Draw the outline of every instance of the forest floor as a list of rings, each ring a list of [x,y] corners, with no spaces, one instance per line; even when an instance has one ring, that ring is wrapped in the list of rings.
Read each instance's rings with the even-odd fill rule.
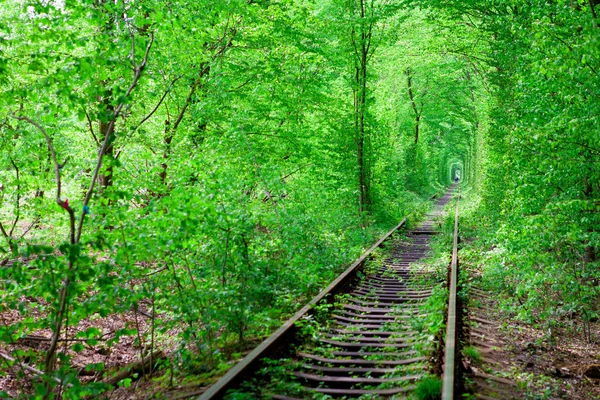
[[[103,317],[82,320],[76,325],[69,328],[68,335],[69,341],[66,347],[64,340],[59,343],[61,350],[69,355],[71,366],[79,370],[79,379],[83,383],[107,379],[100,373],[85,371],[85,365],[103,363],[106,370],[113,372],[125,369],[140,360],[142,355],[148,355],[151,345],[143,339],[150,336],[151,318],[148,305],[141,302],[139,310],[125,313],[116,313]],[[104,394],[102,398],[119,400],[160,398],[181,399],[197,396],[224,374],[228,368],[233,365],[259,343],[259,338],[247,343],[245,348],[237,349],[237,358],[222,366],[220,370],[195,375],[182,371],[171,376],[170,372],[163,369],[156,370],[152,375],[138,373],[139,379],[132,375],[130,383],[118,387]],[[52,334],[51,329],[47,328],[28,333],[25,337],[10,345],[3,344],[0,348],[0,365],[3,372],[0,376],[0,393],[4,392],[10,398],[21,398],[35,393],[34,382],[38,379],[41,372],[28,371],[17,364],[10,365],[5,357],[20,353],[19,361],[30,367],[35,368],[43,364],[43,355],[49,347]],[[49,305],[42,300],[29,297],[21,299],[22,303],[29,311],[29,317],[38,320],[46,317],[45,308]],[[19,323],[24,319],[17,310],[5,309],[0,314],[0,327],[8,327]],[[101,339],[94,346],[76,338],[77,334],[93,327],[101,332]],[[161,350],[167,358],[175,355],[178,344],[164,338],[153,345],[155,350]],[[106,342],[114,337],[118,330],[136,329],[140,334],[119,334],[119,340],[107,347]],[[76,351],[71,348],[74,343],[82,343],[84,348]],[[168,336],[177,338],[176,327]],[[157,315],[155,324],[160,324],[161,316]]]
[[[591,343],[587,342],[581,333],[577,333],[573,327],[562,327],[554,330],[550,336],[547,332],[513,320],[507,324],[502,331],[508,341],[508,353],[515,364],[514,376],[521,382],[525,389],[525,393],[530,393],[532,398],[583,400],[600,399],[600,324],[595,323],[592,329],[592,336],[596,341]]]
[[[506,400],[510,399],[585,400],[600,399],[600,322],[591,323],[591,342],[587,341],[581,331],[581,322],[578,317],[562,320],[551,330],[518,320],[516,316],[499,306],[500,295],[490,291],[480,290],[476,285],[481,281],[476,277],[469,293],[469,329],[470,335],[466,340],[475,350],[471,358],[464,357],[472,392],[480,394],[495,394],[489,397]]]
[[[80,371],[80,379],[84,382],[89,382],[100,377],[83,370],[87,364],[104,363],[107,369],[112,369],[116,370],[132,363],[139,359],[141,352],[145,351],[144,345],[139,345],[140,341],[138,335],[124,335],[107,350],[106,342],[115,336],[118,330],[137,328],[143,334],[149,330],[148,318],[136,311],[122,314],[113,314],[102,318],[88,319],[82,321],[75,326],[69,328],[68,336],[70,341],[66,347],[63,340],[59,345],[71,358],[71,365]],[[34,366],[41,361],[41,355],[49,348],[52,330],[48,328],[29,333],[22,339],[11,345],[0,347],[0,353],[11,354],[15,351],[21,351],[23,355],[22,361]],[[28,373],[23,377],[18,377],[21,370],[18,365],[12,365],[4,376],[0,376],[0,391],[6,391],[9,396],[17,398],[21,395],[34,392],[33,381],[37,378],[35,373]],[[43,318],[45,314],[43,310],[46,306],[42,300],[30,299],[22,299],[27,308],[31,310],[30,316],[35,319]],[[96,345],[91,345],[82,340],[76,339],[77,333],[82,332],[91,327],[97,328],[102,334],[102,338]],[[0,326],[4,327],[16,324],[24,318],[15,310],[8,309],[0,313]],[[75,343],[83,343],[83,350],[77,351],[68,348]]]

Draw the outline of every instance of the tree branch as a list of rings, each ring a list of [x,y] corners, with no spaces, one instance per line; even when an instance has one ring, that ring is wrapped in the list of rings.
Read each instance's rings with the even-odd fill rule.
[[[97,145],[100,145],[99,141],[93,130],[93,125],[90,117],[87,111],[87,110],[84,109],[84,110],[88,124],[90,131],[91,134],[94,140]]]
[[[75,240],[77,243],[79,240],[81,235],[86,213],[85,209],[89,202],[93,193],[96,181],[98,177],[102,164],[102,159],[111,141],[116,121],[120,115],[125,105],[125,100],[116,107],[109,125],[101,148],[99,152],[95,167],[89,187],[84,199],[82,212],[80,217]],[[148,57],[154,41],[154,36],[151,32],[149,42],[146,48],[142,63],[138,66],[134,67],[134,73],[133,80],[126,93],[125,99],[127,99],[137,85],[140,78],[147,64]],[[135,65],[135,61],[133,58],[133,63]]]
[[[16,198],[16,214],[15,219],[10,230],[9,234],[12,238],[12,235],[17,224],[20,218],[20,176],[19,169],[16,164],[12,158],[10,158],[10,161],[14,168],[16,172],[17,185]]]
[[[407,77],[408,92],[412,107],[415,114],[415,143],[418,143],[419,133],[419,125],[421,114],[418,109],[415,100],[412,89],[412,80],[410,67],[405,70]]]
[[[46,140],[48,149],[51,155],[53,161],[55,173],[55,177],[57,184],[56,203],[60,206],[68,210],[71,207],[66,203],[66,208],[64,203],[61,199],[61,188],[62,184],[61,182],[60,165],[57,159],[57,155],[53,145],[52,139],[41,125],[26,116],[18,115],[13,114],[12,117],[18,120],[27,122],[35,127],[42,133]]]
[[[3,225],[1,221],[0,222],[0,231],[3,235],[8,241],[10,247],[12,244],[12,239],[10,235],[8,234]]]
[[[29,372],[39,376],[44,374],[43,372],[25,363],[20,362],[6,354],[0,352],[0,357],[1,357],[7,361],[16,364]],[[58,378],[52,378],[56,383],[62,384],[63,382]]]
[[[171,91],[171,87],[169,87],[162,96],[157,104],[154,108],[147,116],[142,119],[133,131],[137,131],[138,128],[150,118],[152,117],[152,116],[158,109],[163,102],[166,97],[170,92]],[[173,84],[180,78],[178,77],[171,83]]]

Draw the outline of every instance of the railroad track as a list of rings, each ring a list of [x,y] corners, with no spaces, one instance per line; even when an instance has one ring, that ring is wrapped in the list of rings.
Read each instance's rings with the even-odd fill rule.
[[[429,316],[420,308],[432,295],[432,271],[424,269],[416,270],[414,266],[429,255],[431,238],[438,233],[436,218],[442,214],[444,207],[453,197],[457,187],[452,186],[443,196],[436,200],[433,210],[420,225],[398,238],[392,238],[392,234],[404,225],[405,220],[386,235],[320,294],[199,398],[203,400],[224,398],[227,390],[236,388],[253,377],[259,367],[267,364],[279,373],[265,372],[257,384],[268,389],[259,396],[282,400],[328,396],[338,398],[353,398],[362,396],[403,398],[415,390],[417,384],[433,370],[431,362],[437,343],[429,333],[421,333],[415,327],[423,326]],[[383,260],[366,262],[384,242],[389,250]],[[450,396],[454,390],[454,378],[445,376],[444,381]],[[454,348],[451,355],[446,351],[445,359],[454,359]],[[455,367],[445,367],[448,372],[453,372]],[[453,345],[453,337],[445,340]],[[452,399],[446,393],[444,399]],[[257,396],[256,389],[250,389]]]

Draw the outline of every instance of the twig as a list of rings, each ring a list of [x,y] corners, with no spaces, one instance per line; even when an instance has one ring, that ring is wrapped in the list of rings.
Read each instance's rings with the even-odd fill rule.
[[[86,109],[84,107],[84,110],[88,124],[90,131],[91,134],[94,140],[97,145],[100,145],[99,141],[93,130],[93,125],[90,117]]]
[[[165,267],[161,268],[155,271],[149,273],[144,276],[147,277],[148,277],[156,274],[168,269],[168,267]]]
[[[171,90],[171,87],[169,87],[162,96],[157,104],[151,112],[140,121],[134,130],[135,131],[144,123],[155,113]],[[178,78],[173,82],[174,83]]]
[[[140,314],[145,317],[150,318],[152,318],[152,315],[136,307],[134,308],[134,312],[136,312]]]
[[[35,368],[25,363],[17,361],[17,360],[2,352],[0,352],[0,357],[1,357],[8,361],[18,365],[19,366],[24,369],[36,375],[41,375],[45,374],[42,371]],[[59,378],[53,377],[52,379],[58,383],[61,384],[63,383]],[[70,384],[67,386],[71,386]]]
[[[60,198],[61,194],[61,177],[60,170],[56,152],[52,143],[52,139],[41,125],[26,116],[18,115],[13,114],[12,117],[18,120],[27,122],[35,127],[42,133],[46,140],[48,149],[51,155],[54,164],[55,174],[55,178],[57,182],[57,187],[56,202],[59,206],[63,207],[63,203]]]
[[[62,185],[61,178],[61,164],[58,163],[56,152],[53,145],[52,139],[41,125],[29,118],[25,116],[12,114],[12,117],[18,120],[27,122],[37,128],[42,133],[46,140],[49,151],[54,164],[56,184],[57,184],[56,201],[58,205],[66,210],[69,216],[70,228],[70,238],[71,244],[75,244],[75,218],[73,209],[69,206],[67,201],[61,201],[61,189]],[[20,107],[19,112],[22,111]]]
[[[30,341],[45,342],[49,342],[53,339],[40,336],[32,335],[28,335],[18,339],[18,341]],[[96,340],[97,341],[106,341],[109,339],[105,339],[99,338],[100,339],[80,338],[69,338],[65,339],[58,339],[58,342],[87,342]]]
[[[163,351],[158,350],[143,358],[130,364],[123,369],[117,372],[111,377],[107,377],[103,382],[111,385],[116,385],[120,381],[124,379],[137,373],[142,376],[146,371],[150,371],[150,374],[153,371],[156,365],[157,361],[167,358]]]
[[[3,225],[1,221],[0,222],[0,231],[2,234],[7,240],[12,251],[12,239],[10,235],[8,234]]]
[[[41,217],[37,216],[34,220],[29,226],[21,235],[19,238],[19,240],[23,239],[24,236],[37,224],[38,224],[41,218]]]
[[[309,163],[304,165],[303,165],[291,172],[282,177],[281,180],[285,182],[285,178],[286,179],[292,175],[307,167],[308,166],[312,165],[314,163]]]

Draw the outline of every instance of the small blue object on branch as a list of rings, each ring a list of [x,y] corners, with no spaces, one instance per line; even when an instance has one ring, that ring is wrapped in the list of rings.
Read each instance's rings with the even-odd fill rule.
[[[89,215],[90,213],[90,209],[88,205],[84,205],[83,208],[83,214],[85,215]]]

